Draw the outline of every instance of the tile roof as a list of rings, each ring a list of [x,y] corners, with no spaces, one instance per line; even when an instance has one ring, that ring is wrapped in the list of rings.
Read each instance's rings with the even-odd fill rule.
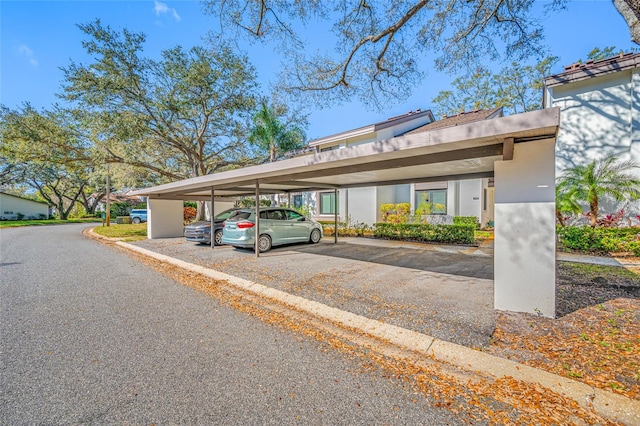
[[[443,128],[456,126],[503,116],[502,107],[497,107],[491,109],[462,112],[456,115],[448,116],[410,131],[404,134],[413,134]]]
[[[597,61],[590,60],[584,63],[577,62],[570,65],[565,66],[563,72],[545,78],[545,85],[549,87],[569,83],[607,74],[640,67],[640,53],[631,53],[624,53]]]

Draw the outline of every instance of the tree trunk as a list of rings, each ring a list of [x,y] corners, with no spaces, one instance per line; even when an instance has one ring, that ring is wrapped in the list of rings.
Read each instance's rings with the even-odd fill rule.
[[[275,162],[276,160],[276,148],[275,144],[272,143],[270,146],[270,162]]]
[[[202,221],[206,220],[205,211],[205,201],[197,201],[197,209],[195,221]]]
[[[87,214],[91,215],[95,215],[95,210],[97,206],[100,202],[105,197],[105,193],[103,192],[98,194],[96,198],[95,198],[92,203],[90,200],[83,191],[81,195],[82,199],[81,203],[83,206]]]
[[[616,8],[626,21],[630,31],[631,38],[636,44],[640,44],[640,24],[639,20],[640,16],[640,0],[614,0],[613,3]]]
[[[599,208],[598,204],[598,200],[597,199],[591,202],[590,203],[590,223],[592,227],[596,227],[597,223],[598,212]]]

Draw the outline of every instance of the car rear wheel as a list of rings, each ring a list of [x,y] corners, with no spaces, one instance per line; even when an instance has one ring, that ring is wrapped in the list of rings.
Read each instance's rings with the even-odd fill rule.
[[[132,220],[132,223],[137,224],[141,222],[140,218],[136,217],[135,216]]]
[[[314,244],[318,243],[320,241],[321,237],[321,235],[320,230],[316,229],[313,229],[310,235],[310,242]]]
[[[271,239],[268,235],[264,234],[260,236],[258,240],[258,246],[259,252],[265,252],[271,249],[272,243]]]
[[[215,231],[215,244],[218,245],[222,245],[222,238],[223,232],[222,230],[219,230]]]

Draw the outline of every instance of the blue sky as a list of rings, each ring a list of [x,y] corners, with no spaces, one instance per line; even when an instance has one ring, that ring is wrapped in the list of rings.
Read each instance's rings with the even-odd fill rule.
[[[47,108],[57,101],[55,94],[60,92],[62,73],[59,68],[68,65],[71,59],[78,62],[89,63],[80,43],[84,36],[75,24],[90,22],[97,18],[114,29],[124,28],[146,34],[145,55],[155,57],[162,50],[179,44],[187,48],[196,45],[204,45],[203,36],[217,24],[215,19],[202,13],[200,2],[191,0],[156,1],[152,0],[73,1],[23,0],[0,0],[0,103],[13,108],[28,100],[35,108]],[[571,1],[565,10],[546,17],[540,16],[544,23],[546,38],[552,54],[561,57],[555,72],[560,72],[563,66],[582,58],[595,47],[615,46],[626,51],[637,46],[631,43],[627,26],[614,7],[611,0],[593,0],[589,1]],[[317,138],[372,123],[419,108],[429,109],[433,98],[442,90],[446,90],[455,77],[429,71],[423,83],[409,99],[392,106],[384,112],[372,112],[358,101],[322,110],[310,109],[308,138]],[[249,57],[258,72],[265,94],[279,67],[279,59],[271,50],[257,47],[249,49]],[[538,0],[536,7],[540,12],[547,2]]]

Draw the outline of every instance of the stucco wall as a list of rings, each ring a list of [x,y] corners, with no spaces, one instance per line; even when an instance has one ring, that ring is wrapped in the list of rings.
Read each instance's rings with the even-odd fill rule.
[[[371,225],[376,222],[376,211],[379,210],[379,204],[376,203],[377,199],[375,187],[365,187],[361,188],[350,188],[346,191],[348,195],[348,209],[347,214],[350,218],[352,222],[358,223],[359,222]]]
[[[495,161],[494,303],[495,309],[522,312],[536,313],[549,317],[555,317],[555,176],[554,139],[515,144],[513,161]]]
[[[148,199],[147,204],[148,213],[147,234],[149,239],[179,237],[183,235],[183,200],[168,200]]]
[[[476,216],[480,220],[482,213],[482,179],[473,179],[469,180],[463,180],[459,181],[459,209],[456,215],[463,216]]]
[[[559,176],[567,168],[613,155],[626,159],[640,160],[640,149],[637,145],[638,141],[638,91],[640,87],[640,77],[637,72],[628,70],[550,88],[548,106],[561,108],[561,119],[556,148],[556,171]]]
[[[35,219],[48,218],[49,214],[49,207],[45,204],[6,194],[0,194],[0,219],[5,220],[17,220],[20,213],[24,219]]]

